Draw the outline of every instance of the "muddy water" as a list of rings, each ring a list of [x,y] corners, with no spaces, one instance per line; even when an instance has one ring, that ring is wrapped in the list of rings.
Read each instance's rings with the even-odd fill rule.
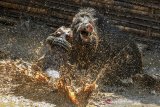
[[[1,52],[0,57],[1,59],[6,58],[10,58],[14,59],[21,58],[24,60],[31,61],[35,60],[42,55],[45,51],[42,47],[44,46],[44,41],[47,36],[52,32],[52,29],[44,25],[37,25],[29,21],[21,21],[15,26],[8,26],[0,25],[0,50]],[[142,107],[142,106],[146,107],[150,107],[151,106],[156,107],[160,106],[160,94],[156,91],[154,89],[150,89],[145,87],[140,87],[135,85],[135,86],[124,87],[108,86],[104,87],[104,92],[94,91],[89,101],[88,107],[104,107],[108,106],[115,107],[119,106],[120,107],[127,107],[125,106],[132,107],[130,106],[137,107]],[[42,100],[32,101],[32,97],[26,97],[26,95],[21,94],[21,97],[18,96],[13,94],[12,96],[7,94],[0,94],[0,106],[47,106],[47,107],[51,106],[51,107],[55,106],[54,102],[46,100],[52,100],[53,95],[47,96],[51,98],[46,98],[43,102]],[[143,56],[142,54],[143,62],[143,66],[145,73],[149,74],[150,75],[156,75],[159,79],[160,75],[160,47],[157,46],[149,49],[143,49]]]
[[[159,47],[157,46],[152,49],[144,51],[143,55],[142,59],[143,57],[144,70],[146,73],[159,76],[160,78],[160,45]]]
[[[23,60],[32,61],[36,59],[42,55],[43,53],[43,49],[42,49],[44,41],[48,36],[49,34],[52,30],[51,28],[44,25],[38,25],[32,22],[28,21],[18,21],[16,25],[12,26],[5,26],[0,24],[0,50],[2,54],[1,56],[0,54],[0,58],[3,58],[4,53],[5,55],[5,57],[13,59],[18,59],[22,58]]]
[[[104,90],[106,92],[100,92],[96,93],[96,91],[92,96],[89,102],[88,107],[92,106],[95,107],[134,107],[159,107],[160,105],[160,89],[156,90],[154,88],[150,87],[142,87],[136,84],[131,86],[126,87],[106,86]],[[160,46],[155,46],[151,48],[148,47],[143,49],[142,51],[143,69],[146,74],[153,76],[159,79],[160,79]],[[142,44],[142,45],[146,45],[147,46],[146,44]]]
[[[41,101],[43,102],[35,102],[29,99],[26,99],[22,97],[19,97],[11,95],[0,95],[0,106],[3,107],[39,107],[43,105],[45,107],[55,107],[56,105],[48,103]]]

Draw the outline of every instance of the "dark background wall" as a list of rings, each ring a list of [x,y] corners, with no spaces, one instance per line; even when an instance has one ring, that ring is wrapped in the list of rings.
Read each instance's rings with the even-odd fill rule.
[[[142,37],[151,39],[156,40],[160,40],[160,1],[158,0],[1,0],[0,3],[0,9],[1,21],[5,21],[2,19],[9,20],[9,18],[22,18],[31,19],[39,23],[45,23],[50,26],[56,28],[62,25],[69,25],[72,19],[72,18],[78,9],[82,7],[93,7],[100,11],[106,17],[107,17],[113,21],[114,25],[118,27],[118,28],[131,33],[139,37]],[[8,19],[5,18],[7,17]]]

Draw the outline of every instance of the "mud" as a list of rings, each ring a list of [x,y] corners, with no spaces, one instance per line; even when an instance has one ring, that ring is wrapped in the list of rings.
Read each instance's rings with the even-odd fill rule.
[[[36,71],[35,69],[31,69],[31,64],[43,54],[45,50],[43,49],[44,41],[47,37],[52,31],[51,28],[44,25],[38,25],[31,22],[23,21],[16,26],[8,26],[0,25],[0,32],[1,36],[0,43],[1,58],[0,67],[0,106],[40,106],[55,107],[53,106],[62,107],[70,107],[75,106],[67,97],[64,93],[55,91],[53,85],[46,81],[49,77],[43,77],[43,73]],[[136,84],[132,84],[128,86],[107,86],[103,87],[103,91],[95,90],[90,97],[88,102],[87,107],[104,107],[108,106],[115,107],[119,106],[120,107],[129,107],[134,106],[143,107],[141,106],[150,107],[156,107],[160,106],[160,86],[158,83],[156,88],[154,87],[149,87],[143,86]],[[156,76],[156,79],[160,77],[160,46],[156,46],[153,48],[147,48],[143,50],[143,56],[142,54],[143,62],[143,69],[147,74]],[[14,59],[21,59],[23,60],[17,61]],[[36,76],[36,72],[38,72],[38,76]]]
[[[7,26],[0,23],[0,33],[1,37],[0,41],[0,45],[1,59],[6,58],[17,59],[21,59],[29,61],[31,61],[35,60],[41,56],[44,52],[44,51],[42,48],[44,44],[44,42],[48,35],[52,32],[52,28],[48,27],[44,24],[45,25],[40,25],[33,23],[35,22],[29,21],[20,20],[13,26]]]

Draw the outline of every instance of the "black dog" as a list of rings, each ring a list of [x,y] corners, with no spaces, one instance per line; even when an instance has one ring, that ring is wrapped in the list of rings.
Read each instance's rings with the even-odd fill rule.
[[[52,76],[53,73],[59,72],[61,66],[62,66],[66,65],[69,59],[68,60],[69,56],[69,52],[71,49],[71,44],[67,41],[69,41],[70,36],[72,36],[72,33],[70,28],[67,28],[63,26],[59,28],[53,33],[53,34],[46,39],[46,44],[47,44],[49,49],[38,61],[37,65],[41,67],[43,71],[47,72],[50,75],[48,76]]]

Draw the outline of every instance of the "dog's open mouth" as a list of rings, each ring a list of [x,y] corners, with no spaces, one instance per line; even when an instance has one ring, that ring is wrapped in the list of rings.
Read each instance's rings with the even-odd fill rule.
[[[59,46],[63,48],[68,51],[71,50],[71,45],[68,41],[63,38],[59,37],[55,37],[51,36],[47,38],[47,43],[52,46]]]

